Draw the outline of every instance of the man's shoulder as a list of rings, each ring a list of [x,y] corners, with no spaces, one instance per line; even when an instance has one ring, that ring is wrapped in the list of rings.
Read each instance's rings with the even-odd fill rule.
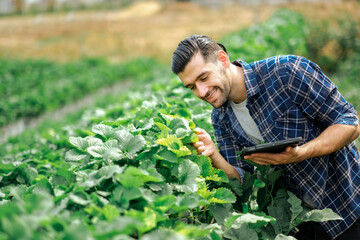
[[[249,63],[250,68],[251,67],[253,71],[258,73],[262,75],[267,75],[265,74],[279,72],[285,74],[289,69],[298,68],[296,67],[305,68],[305,70],[309,64],[313,67],[317,68],[316,64],[315,64],[308,59],[302,56],[294,55],[278,55],[266,58],[265,58],[261,60]]]
[[[289,63],[293,63],[299,61],[308,61],[305,57],[296,55],[275,55],[277,56],[273,56],[256,61],[255,61],[249,64],[252,65],[262,65],[260,66],[267,65],[267,66],[270,64],[281,65]]]

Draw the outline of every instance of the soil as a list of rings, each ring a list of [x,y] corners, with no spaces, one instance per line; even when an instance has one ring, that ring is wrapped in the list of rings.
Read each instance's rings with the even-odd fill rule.
[[[295,9],[302,12],[315,21],[319,19],[344,12],[359,19],[359,4],[355,1],[344,1],[337,3],[294,4],[282,5],[262,5],[257,7],[234,5],[226,5],[215,8],[196,5],[188,2],[174,2],[163,4],[153,1],[138,2],[126,8],[109,11],[94,11],[40,14],[36,15],[4,17],[0,18],[0,57],[7,58],[44,58],[62,62],[74,60],[83,57],[105,57],[113,61],[121,61],[140,56],[148,56],[155,57],[166,63],[170,62],[171,56],[179,41],[192,34],[205,34],[217,40],[224,35],[255,23],[266,20],[277,8],[284,7]]]

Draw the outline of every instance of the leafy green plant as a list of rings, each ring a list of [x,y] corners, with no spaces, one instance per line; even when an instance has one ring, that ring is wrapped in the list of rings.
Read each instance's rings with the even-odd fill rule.
[[[83,129],[80,136],[70,136],[66,150],[60,149],[47,155],[41,150],[18,154],[16,159],[2,160],[1,180],[0,232],[5,239],[30,239],[78,237],[79,231],[84,232],[84,237],[91,239],[117,238],[134,239],[148,239],[155,235],[166,240],[169,236],[186,239],[235,239],[240,235],[247,236],[251,239],[272,239],[287,234],[301,222],[315,219],[301,210],[297,198],[284,190],[280,189],[274,197],[276,181],[280,179],[280,172],[268,167],[260,169],[253,174],[246,173],[243,184],[235,179],[228,179],[223,170],[213,168],[210,159],[197,153],[191,144],[198,140],[194,130],[198,123],[205,123],[208,115],[197,116],[197,114],[178,110],[192,105],[193,109],[202,108],[204,103],[187,99],[188,91],[178,89],[178,94],[185,96],[179,99],[166,98],[159,96],[145,102],[134,112],[120,118],[88,124],[89,130]],[[281,211],[293,213],[288,220],[277,214]],[[271,194],[271,201],[264,201],[264,194]],[[334,213],[330,212],[328,219],[335,219]],[[323,216],[316,212],[319,221],[324,220]],[[7,227],[11,219],[15,224],[11,227]],[[288,204],[277,205],[281,201],[288,201]]]

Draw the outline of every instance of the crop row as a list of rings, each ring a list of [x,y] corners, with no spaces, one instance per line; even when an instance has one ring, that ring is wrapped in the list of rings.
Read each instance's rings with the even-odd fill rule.
[[[264,238],[268,239],[285,238],[295,226],[304,221],[339,219],[331,210],[305,210],[300,205],[301,201],[281,185],[281,171],[268,168],[259,169],[267,174],[245,174],[243,186],[236,179],[228,179],[223,171],[213,168],[209,158],[197,154],[191,143],[197,141],[197,137],[193,130],[198,125],[210,131],[209,114],[210,109],[179,84],[171,81],[163,87],[156,87],[158,94],[138,105],[137,94],[130,95],[128,99],[118,103],[117,108],[124,108],[125,115],[116,118],[104,117],[109,115],[114,106],[103,110],[102,117],[84,119],[79,126],[66,129],[69,141],[61,143],[58,133],[42,142],[44,147],[21,152],[13,156],[4,157],[1,163],[1,181],[0,232],[3,239],[50,239],[77,238],[81,232],[81,239],[154,239],[167,239],[171,237],[182,239],[236,239],[241,235],[253,239]],[[133,102],[137,110],[125,111]]]
[[[131,80],[130,77],[136,74],[138,81],[146,81],[149,75],[154,74],[149,72],[156,66],[161,67],[154,59],[138,59],[122,64],[111,64],[101,59],[85,59],[64,64],[51,62],[43,60],[28,60],[24,61],[14,60],[6,60],[2,59],[0,62],[0,127],[22,118],[31,117],[35,117],[45,112],[57,109],[63,105],[68,104],[93,92],[100,88],[110,86],[115,83],[121,81]]]

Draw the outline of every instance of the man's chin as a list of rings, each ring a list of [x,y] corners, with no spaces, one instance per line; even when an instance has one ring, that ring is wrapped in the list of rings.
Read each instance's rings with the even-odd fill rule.
[[[225,105],[226,101],[224,102],[220,102],[220,103],[217,101],[216,101],[212,103],[207,102],[212,105],[212,107],[216,109],[220,108]]]

